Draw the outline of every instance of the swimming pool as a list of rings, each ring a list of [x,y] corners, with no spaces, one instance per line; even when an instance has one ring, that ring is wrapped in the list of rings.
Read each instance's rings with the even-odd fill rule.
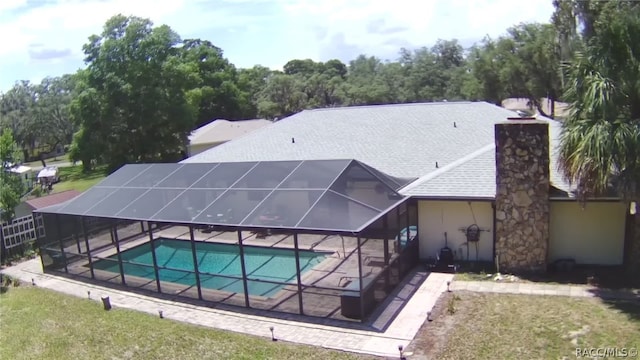
[[[243,281],[214,275],[221,275],[242,277],[241,265],[238,246],[231,244],[196,242],[196,253],[202,288],[215,289],[235,293],[244,293]],[[248,279],[265,280],[289,283],[296,282],[296,274],[295,253],[293,249],[281,249],[251,246],[244,246],[245,266]],[[160,280],[192,286],[196,285],[191,244],[189,241],[161,238],[154,241],[158,267],[171,268],[158,270]],[[150,243],[146,243],[121,252],[124,274],[154,280],[153,260]],[[248,291],[250,295],[272,297],[286,285],[253,281],[248,281]],[[301,273],[305,273],[323,260],[328,253],[300,250],[299,253]],[[117,273],[120,273],[116,254],[107,259],[93,262],[94,269]],[[125,263],[127,261],[135,263]]]

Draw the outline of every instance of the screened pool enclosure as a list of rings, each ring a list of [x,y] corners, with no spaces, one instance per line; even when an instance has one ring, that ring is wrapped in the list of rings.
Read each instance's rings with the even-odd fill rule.
[[[69,202],[39,210],[43,217],[46,235],[38,239],[44,270],[113,284],[131,289],[215,304],[223,304],[352,321],[366,320],[418,262],[418,227],[417,204],[399,194],[397,190],[413,180],[392,177],[356,160],[291,161],[125,165],[98,184]]]

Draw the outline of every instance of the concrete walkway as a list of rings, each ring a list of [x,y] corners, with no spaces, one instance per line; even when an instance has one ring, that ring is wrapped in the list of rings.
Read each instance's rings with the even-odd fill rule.
[[[596,297],[606,299],[635,300],[640,300],[640,293],[636,290],[617,290],[601,289],[593,286],[583,285],[547,284],[541,284],[521,282],[498,282],[497,281],[455,281],[451,283],[451,290],[464,290],[478,292],[505,293],[515,294],[538,295],[564,296],[579,297]]]
[[[381,331],[373,331],[299,322],[278,318],[264,317],[256,315],[192,305],[180,302],[170,301],[104,287],[43,273],[39,257],[2,270],[2,273],[19,279],[30,284],[33,278],[37,286],[87,299],[87,291],[91,291],[91,298],[98,302],[102,296],[109,296],[113,306],[141,311],[157,316],[161,309],[165,318],[186,322],[203,326],[264,337],[271,337],[269,327],[273,325],[275,335],[279,340],[352,352],[388,357],[397,357],[399,344],[405,347],[411,342],[426,319],[428,311],[432,309],[442,292],[446,291],[448,281],[452,281],[454,275],[438,273],[423,274],[426,278],[418,287],[407,302],[386,328]]]

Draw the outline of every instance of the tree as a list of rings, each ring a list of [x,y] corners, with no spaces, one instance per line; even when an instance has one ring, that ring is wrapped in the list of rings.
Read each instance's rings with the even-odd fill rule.
[[[186,93],[201,84],[200,69],[193,61],[185,61],[180,46],[180,37],[167,26],[153,27],[151,20],[117,15],[108,20],[101,35],[93,35],[83,49],[86,55],[87,70],[80,78],[80,93],[74,100],[71,107],[72,115],[81,127],[74,137],[73,160],[82,160],[86,170],[94,161],[106,163],[111,171],[126,163],[176,161],[183,157],[188,135],[193,128],[203,95],[195,93]]]
[[[34,148],[36,143],[37,137],[33,130],[31,119],[32,111],[36,100],[35,87],[28,81],[20,81],[15,83],[13,87],[2,96],[0,103],[0,113],[2,121],[0,123],[3,128],[8,128],[12,130],[12,135],[19,147],[23,152],[24,157],[29,157],[30,150]]]
[[[498,44],[498,50],[502,52],[504,62],[502,67],[501,78],[510,96],[515,97],[527,98],[533,106],[535,106],[541,115],[553,118],[555,114],[554,104],[560,97],[562,91],[561,87],[560,66],[560,49],[556,41],[556,32],[552,25],[533,23],[529,24],[522,24],[508,29],[508,36],[501,39]],[[544,111],[540,102],[540,98],[548,98],[551,104],[551,109],[549,115]]]
[[[273,72],[267,67],[258,65],[247,69],[239,69],[238,74],[238,87],[241,92],[241,96],[242,118],[254,118],[258,116],[258,107],[259,97],[266,85]]]
[[[182,42],[181,53],[182,60],[195,68],[198,76],[192,95],[193,100],[197,99],[199,109],[195,127],[199,127],[215,119],[221,118],[234,120],[243,117],[244,113],[242,93],[238,87],[238,75],[236,69],[228,60],[223,57],[223,51],[208,41],[197,39],[187,39]]]
[[[349,105],[367,105],[393,103],[395,99],[388,86],[388,83],[384,81],[381,75],[385,65],[379,58],[372,56],[361,55],[350,62],[348,68],[347,83],[345,87],[346,100]]]
[[[2,117],[1,125],[12,129],[16,142],[22,150],[25,160],[34,157],[36,151],[43,153],[50,153],[60,145],[70,144],[75,129],[68,113],[68,107],[72,98],[72,91],[75,85],[74,77],[70,75],[55,78],[46,78],[39,84],[33,84],[27,81],[18,82],[0,99],[0,113]]]
[[[594,29],[599,35],[592,38],[584,53],[576,54],[576,59],[567,68],[569,82],[566,95],[571,105],[571,113],[564,125],[562,151],[563,168],[568,178],[578,185],[584,195],[595,195],[605,193],[615,183],[620,194],[632,199],[637,199],[640,185],[640,87],[640,16],[640,6],[619,7],[611,3]]]
[[[322,72],[324,67],[322,63],[317,63],[310,59],[298,60],[300,59],[296,59],[288,62],[284,65],[283,70],[284,74],[289,75],[294,75],[298,74],[303,75],[308,77],[314,74]]]
[[[280,118],[289,116],[306,108],[308,104],[308,97],[304,90],[304,82],[303,77],[283,74],[275,74],[269,78],[265,87],[260,93],[258,97],[258,114],[268,119]]]
[[[15,214],[15,208],[20,202],[25,189],[21,177],[11,172],[11,168],[20,162],[20,152],[10,129],[5,128],[0,137],[0,160],[2,168],[0,171],[0,219],[5,222],[11,221]]]
[[[39,84],[35,86],[35,91],[37,98],[31,113],[31,129],[44,153],[49,153],[55,150],[57,146],[70,144],[74,133],[77,130],[70,118],[69,111],[69,106],[71,102],[75,85],[75,80],[73,76],[69,75],[55,78],[46,78]]]
[[[469,59],[472,77],[470,77],[464,85],[467,97],[476,100],[483,100],[501,106],[503,100],[507,97],[505,87],[500,76],[501,67],[497,53],[496,44],[493,40],[487,37],[483,40],[481,44],[473,47],[470,52]]]
[[[560,153],[561,167],[568,179],[577,186],[579,198],[583,200],[590,196],[606,195],[613,191],[628,201],[638,203],[640,199],[640,86],[640,5],[628,2],[606,2],[599,10],[597,18],[593,23],[584,52],[578,53],[567,67],[567,77],[566,98],[571,106],[570,116],[563,124]],[[637,273],[640,268],[640,214],[635,215],[635,236],[629,246],[630,251],[625,251],[625,263],[630,271]]]

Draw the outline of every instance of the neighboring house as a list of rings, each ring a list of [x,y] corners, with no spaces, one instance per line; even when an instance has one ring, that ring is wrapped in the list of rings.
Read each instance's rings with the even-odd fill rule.
[[[534,270],[543,268],[552,261],[569,258],[580,264],[621,265],[625,260],[625,226],[629,211],[622,201],[612,198],[591,200],[583,207],[572,196],[572,187],[558,170],[558,151],[561,123],[547,118],[520,118],[516,113],[485,102],[445,102],[413,104],[366,106],[306,110],[187,159],[182,163],[339,159],[355,159],[393,177],[418,179],[398,190],[403,194],[418,199],[420,252],[421,259],[433,258],[445,244],[455,251],[458,259],[492,261],[498,256],[502,270]],[[465,230],[475,223],[481,230],[478,242],[468,242]]]
[[[502,101],[502,107],[509,110],[528,113],[532,115],[540,115],[538,109],[534,106],[530,104],[529,99],[523,98],[509,98]],[[555,103],[554,114],[556,119],[563,119],[568,116],[569,108],[569,104],[557,101]],[[541,98],[540,101],[542,110],[549,116],[551,116],[552,109],[551,108],[552,103],[550,99],[546,98]]]
[[[189,138],[189,143],[188,154],[192,156],[219,145],[247,134],[253,131],[272,124],[272,121],[260,119],[232,121],[221,119],[217,119],[193,131]]]
[[[33,187],[35,181],[32,168],[27,166],[22,165],[18,165],[13,167],[8,170],[16,175],[20,177],[23,183],[25,188],[25,192],[29,192]]]
[[[33,211],[47,207],[60,204],[72,199],[81,194],[81,192],[74,190],[69,190],[57,193],[49,195],[35,198],[24,201],[16,207],[15,212],[15,217],[18,218],[25,216],[31,215]]]

